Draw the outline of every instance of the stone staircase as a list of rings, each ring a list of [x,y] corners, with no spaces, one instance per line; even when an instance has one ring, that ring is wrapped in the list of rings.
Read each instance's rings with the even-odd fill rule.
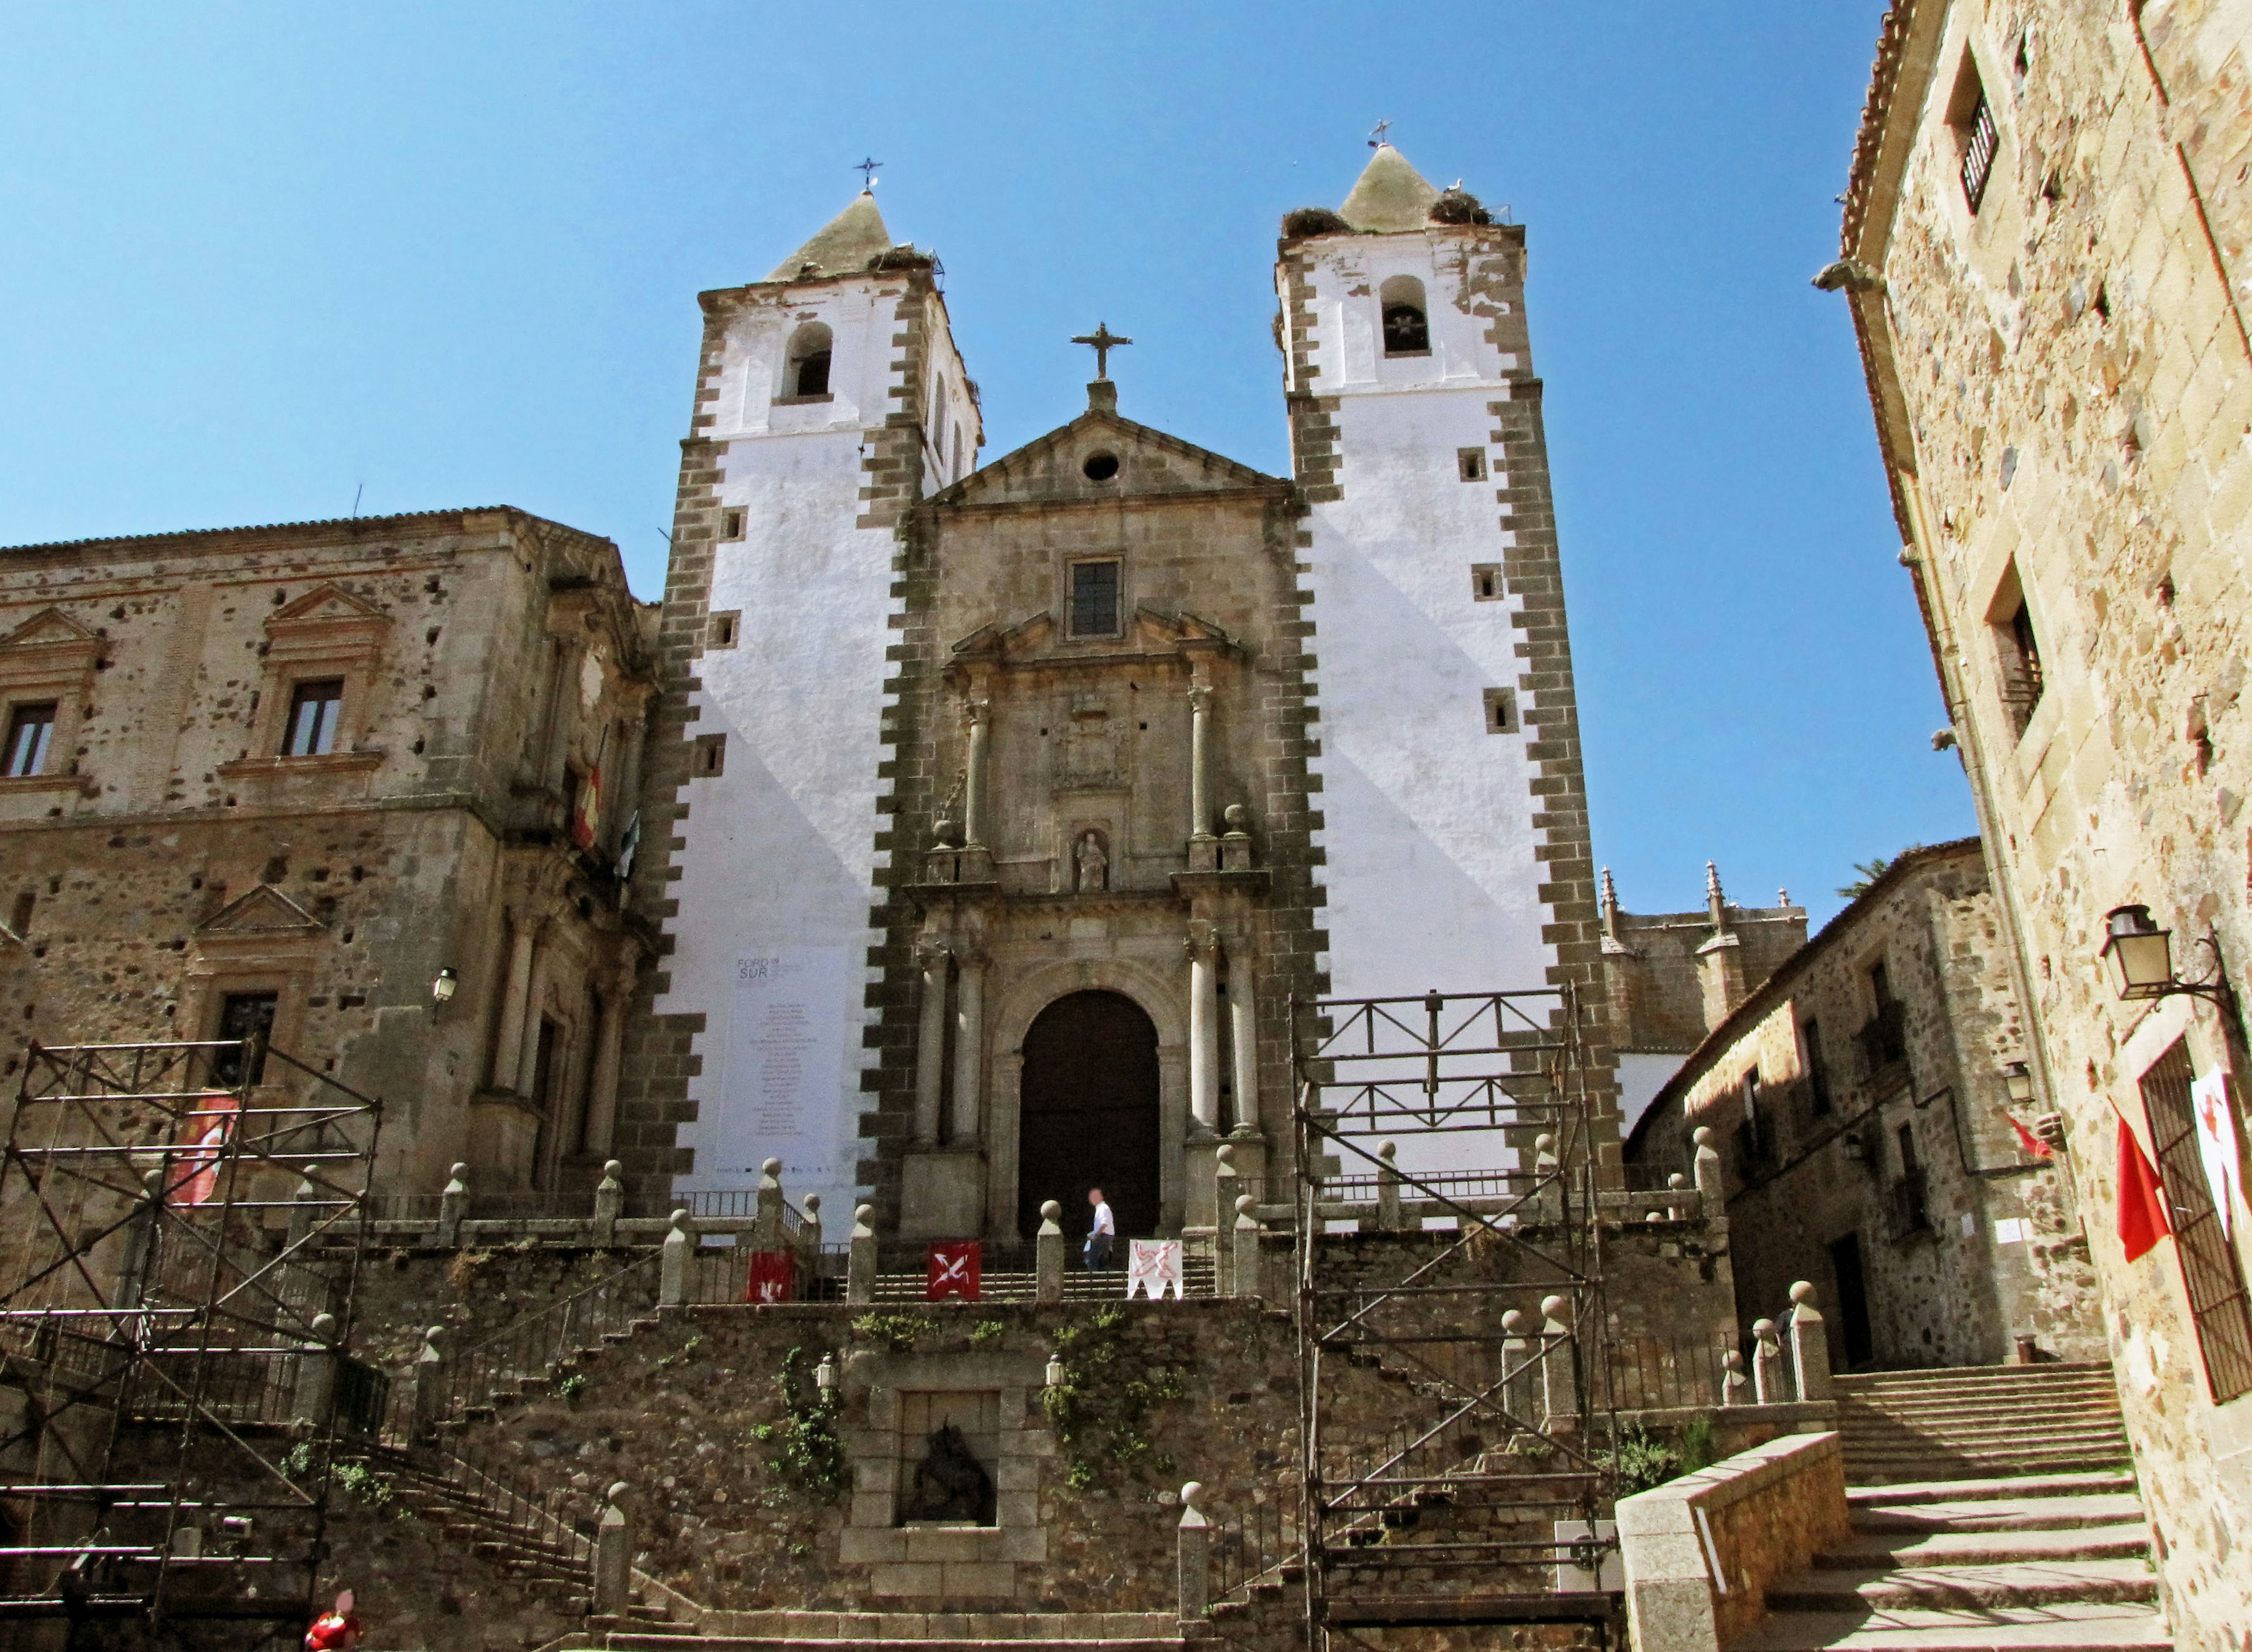
[[[631,1628],[611,1628],[567,1639],[546,1652],[565,1652],[567,1648],[598,1649],[602,1652],[914,1652],[917,1649],[947,1652],[1181,1652],[1186,1642],[1178,1621],[1172,1614],[958,1614],[749,1611],[707,1613],[703,1628],[692,1634],[652,1635]]]
[[[1839,1376],[1834,1379],[1850,1483],[1862,1484],[2119,1470],[2130,1461],[2114,1378],[2108,1364],[2061,1364],[1997,1366]]]
[[[1852,1537],[1767,1591],[1768,1616],[1734,1652],[2061,1652],[2089,1647],[2126,1652],[2169,1652],[2172,1643],[2158,1610],[2146,1520],[2130,1468],[2110,1371],[2105,1365],[2051,1365],[1879,1374],[1838,1379]]]

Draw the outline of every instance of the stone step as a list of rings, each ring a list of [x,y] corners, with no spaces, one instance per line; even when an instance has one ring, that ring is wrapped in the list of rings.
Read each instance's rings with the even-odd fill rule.
[[[1910,1504],[1999,1498],[2039,1498],[2136,1492],[2136,1482],[2131,1473],[2110,1468],[2102,1471],[1999,1477],[1979,1480],[1947,1479],[1926,1482],[1911,1479],[1848,1488],[1848,1503],[1857,1508],[1873,1504]]]
[[[1815,1557],[1814,1566],[1824,1569],[1924,1568],[1929,1566],[2138,1558],[2148,1552],[2147,1528],[2138,1519],[2132,1524],[1976,1531],[1956,1529],[1918,1535],[1867,1534]]]
[[[1968,1610],[1894,1609],[1874,1615],[1866,1611],[1774,1613],[1730,1645],[1730,1652],[2078,1652],[2082,1649],[2108,1649],[2111,1652],[2172,1652],[2172,1643],[2162,1619],[2150,1609],[2133,1605],[2095,1604]]]
[[[1872,1534],[1927,1533],[1944,1529],[1961,1532],[2082,1530],[2114,1525],[2141,1525],[2144,1513],[2139,1499],[2131,1491],[2085,1495],[2063,1494],[2005,1497],[1989,1496],[1957,1499],[1931,1498],[1920,1502],[1878,1503],[1857,1501],[1851,1518],[1855,1531]]]
[[[1841,1406],[1838,1426],[1850,1433],[1887,1430],[1926,1431],[2012,1431],[2020,1433],[2053,1428],[2121,1432],[2123,1426],[2122,1414],[2115,1409],[2081,1408],[1977,1409],[1956,1408],[1909,1412],[1883,1411],[1864,1407]]]
[[[1868,1400],[1841,1400],[1837,1404],[1839,1422],[1958,1422],[1964,1419],[1988,1422],[2047,1422],[2054,1418],[2082,1418],[2089,1422],[2116,1422],[2119,1419],[2119,1404],[2097,1400],[2053,1400],[2044,1398],[2020,1405],[1958,1405],[1951,1400],[1920,1400],[1913,1405],[1873,1405]]]
[[[1770,1611],[1842,1611],[1909,1607],[1930,1608],[2022,1607],[2068,1604],[2155,1602],[2157,1580],[2145,1562],[2138,1559],[1846,1570],[1810,1569],[1769,1587],[1766,1599]]]
[[[2083,1379],[2094,1375],[2110,1379],[2110,1366],[2104,1361],[2057,1361],[2029,1364],[2004,1364],[1980,1366],[1934,1366],[1897,1371],[1840,1373],[1833,1379],[1841,1389],[1884,1388],[1934,1384],[1970,1385]]]
[[[2000,1476],[2014,1473],[2040,1475],[2123,1470],[2126,1454],[2110,1451],[2051,1451],[2030,1448],[2022,1451],[1989,1450],[1977,1452],[1917,1451],[1845,1453],[1846,1478],[1857,1485],[1909,1480],[1929,1481]]]
[[[1932,1439],[2035,1442],[2058,1439],[2124,1439],[2121,1420],[2116,1417],[2063,1417],[2016,1420],[2002,1416],[1965,1415],[1908,1419],[1887,1417],[1840,1417],[1840,1426],[1848,1440]]]
[[[705,1614],[705,1632],[723,1641],[803,1642],[821,1643],[922,1642],[1129,1642],[1178,1640],[1178,1617],[1169,1612],[1057,1613],[846,1612],[778,1609],[716,1610]]]
[[[1178,1632],[1169,1636],[1128,1639],[958,1639],[745,1637],[702,1635],[650,1635],[612,1631],[601,1636],[601,1645],[611,1652],[1181,1652],[1186,1642]]]

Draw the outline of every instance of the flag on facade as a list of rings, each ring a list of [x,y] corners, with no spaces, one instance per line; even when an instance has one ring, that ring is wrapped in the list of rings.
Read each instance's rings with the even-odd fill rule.
[[[592,850],[595,842],[601,809],[601,771],[599,763],[591,767],[574,796],[569,828],[572,841],[581,850]]]
[[[933,1242],[927,1251],[927,1301],[936,1301],[951,1298],[967,1301],[980,1301],[982,1286],[982,1243],[975,1239]]]
[[[2015,1116],[2005,1110],[2005,1116],[2019,1140],[2027,1156],[2046,1160],[2053,1156],[2052,1149],[2033,1135]]]
[[[1129,1265],[1126,1295],[1130,1301],[1141,1288],[1151,1301],[1160,1300],[1169,1284],[1177,1301],[1184,1297],[1183,1243],[1177,1239],[1130,1239]]]
[[[2117,1139],[2117,1173],[2118,1192],[2117,1232],[2129,1262],[2138,1259],[2170,1233],[2160,1180],[2123,1114],[2119,1116]]]
[[[770,1304],[791,1301],[796,1299],[796,1258],[791,1252],[752,1252],[747,1278],[746,1301],[754,1304]]]
[[[184,1151],[176,1159],[169,1184],[168,1203],[175,1205],[199,1205],[209,1202],[217,1191],[219,1164],[239,1112],[237,1099],[230,1092],[212,1091],[196,1097],[194,1109],[182,1116]]]
[[[2233,1201],[2241,1190],[2241,1168],[2235,1128],[2228,1100],[2226,1075],[2218,1071],[2195,1079],[2191,1087],[2191,1103],[2201,1162],[2225,1237],[2230,1234],[2233,1223]]]

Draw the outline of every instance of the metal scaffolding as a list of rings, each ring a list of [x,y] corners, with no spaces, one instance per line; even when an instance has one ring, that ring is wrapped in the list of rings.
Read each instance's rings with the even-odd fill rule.
[[[338,1438],[370,1432],[384,1415],[383,1377],[347,1355],[380,1106],[257,1038],[247,1040],[30,1048],[0,1160],[0,1619],[60,1621],[72,1648],[107,1642],[239,1648],[295,1638],[309,1619],[323,1560],[330,1462]]]
[[[1296,1003],[1298,1327],[1308,1644],[1317,1651],[1358,1628],[1543,1622],[1613,1623],[1616,1542],[1608,1523],[1613,1487],[1598,1193],[1579,1005],[1569,986],[1531,991]],[[1412,1231],[1324,1237],[1322,1211],[1340,1182],[1362,1182],[1395,1177]]]

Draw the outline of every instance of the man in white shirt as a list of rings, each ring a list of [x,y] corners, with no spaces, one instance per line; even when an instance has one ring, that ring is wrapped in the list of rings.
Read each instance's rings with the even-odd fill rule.
[[[1099,1271],[1110,1267],[1116,1239],[1115,1217],[1101,1187],[1090,1189],[1088,1197],[1094,1211],[1092,1226],[1085,1246],[1085,1266],[1088,1271]]]

